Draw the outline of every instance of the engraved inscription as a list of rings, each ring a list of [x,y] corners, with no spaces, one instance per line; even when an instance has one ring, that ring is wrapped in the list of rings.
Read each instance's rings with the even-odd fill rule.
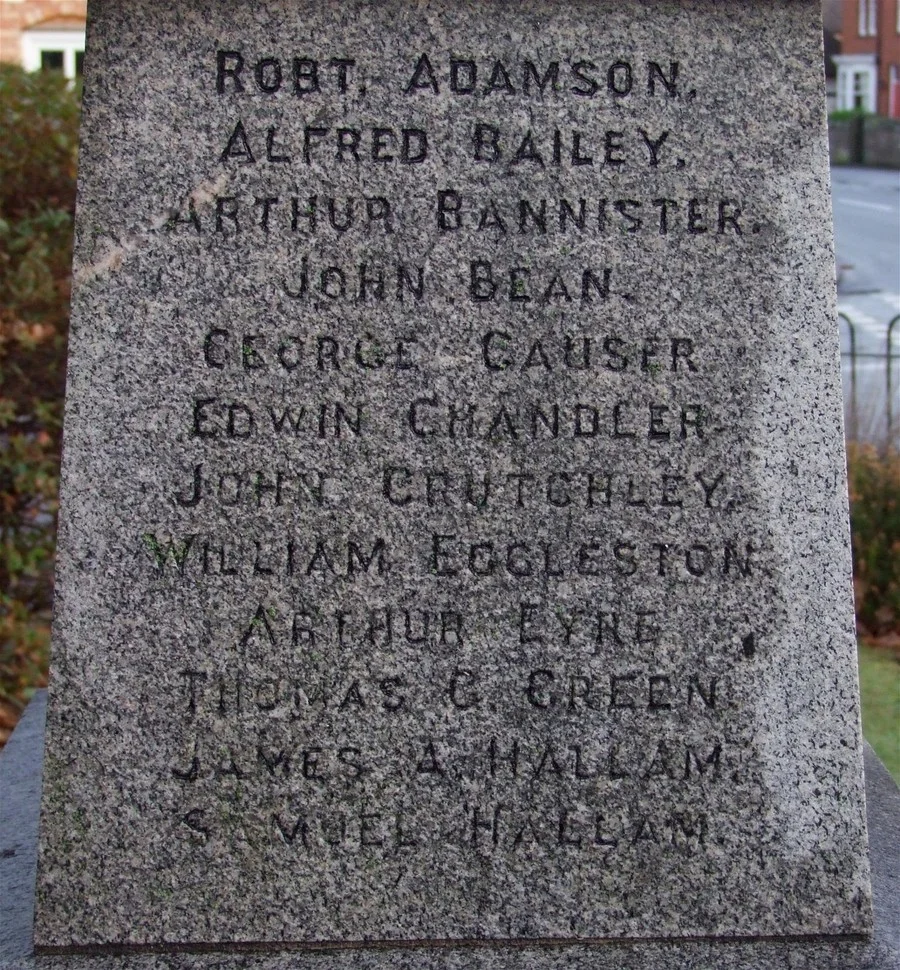
[[[225,177],[212,191],[176,199],[159,231],[174,252],[198,245],[230,247],[259,263],[269,287],[194,322],[190,341],[193,383],[177,406],[189,454],[163,484],[164,501],[130,548],[160,596],[209,591],[242,599],[222,617],[211,607],[202,636],[219,661],[190,663],[168,698],[175,724],[168,779],[177,784],[179,836],[198,849],[239,829],[288,857],[414,858],[430,846],[492,858],[594,856],[611,868],[628,855],[666,853],[687,857],[718,851],[721,792],[748,779],[747,668],[765,649],[767,620],[739,612],[741,598],[769,583],[771,539],[745,516],[756,486],[736,456],[746,444],[743,417],[730,406],[728,387],[752,379],[747,350],[725,320],[692,317],[689,291],[657,301],[658,274],[683,259],[743,259],[765,227],[763,196],[696,168],[691,119],[705,99],[686,52],[502,56],[420,49],[386,69],[356,51],[221,46],[203,67],[205,87],[222,108],[208,157]],[[433,110],[439,104],[459,107],[460,120]]]

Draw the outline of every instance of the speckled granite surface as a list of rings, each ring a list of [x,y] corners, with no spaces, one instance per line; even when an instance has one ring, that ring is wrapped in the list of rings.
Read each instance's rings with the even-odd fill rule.
[[[91,8],[60,528],[60,550],[35,933],[39,947],[842,935],[868,932],[870,917],[817,2],[365,3],[96,0]]]
[[[629,943],[558,948],[467,948],[264,954],[129,954],[116,956],[72,956],[32,957],[32,941],[38,816],[46,692],[38,693],[7,747],[0,754],[0,948],[0,970],[294,970],[460,970],[621,970],[817,970],[896,970],[900,965],[900,790],[869,747],[865,749],[867,817],[872,854],[872,879],[875,919],[874,934],[870,941],[798,941]]]

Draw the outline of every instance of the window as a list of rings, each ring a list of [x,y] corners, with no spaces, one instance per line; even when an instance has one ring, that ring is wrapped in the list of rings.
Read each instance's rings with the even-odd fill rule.
[[[864,71],[854,71],[851,75],[852,80],[851,101],[851,107],[856,110],[870,110],[868,103],[868,74]]]
[[[40,55],[40,67],[41,71],[58,71],[62,72],[64,69],[64,52],[60,50],[41,50]]]
[[[859,5],[858,10],[858,34],[862,37],[872,37],[876,36],[877,30],[877,10],[878,0],[858,0]]]
[[[85,38],[84,29],[42,29],[38,27],[22,32],[21,39],[22,64],[27,71],[58,71],[71,81],[82,75],[84,54]]]
[[[837,102],[836,106],[838,110],[859,110],[865,112],[872,112],[876,111],[877,77],[877,67],[874,53],[873,54],[835,55],[833,59],[837,69]]]

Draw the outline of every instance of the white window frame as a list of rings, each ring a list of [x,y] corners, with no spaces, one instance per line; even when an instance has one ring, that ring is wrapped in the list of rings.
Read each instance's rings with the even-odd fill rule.
[[[43,30],[37,27],[21,33],[21,43],[22,65],[27,71],[36,71],[41,69],[41,53],[47,51],[63,51],[63,75],[71,81],[76,78],[76,55],[85,51],[85,30],[73,30],[63,29]]]
[[[877,35],[877,10],[878,4],[877,0],[858,0],[858,35],[861,37],[873,37]]]
[[[877,68],[875,54],[849,54],[847,55],[836,55],[833,59],[837,68],[837,110],[855,110],[854,98],[857,79],[860,79],[862,89],[862,110],[873,114],[877,109]]]

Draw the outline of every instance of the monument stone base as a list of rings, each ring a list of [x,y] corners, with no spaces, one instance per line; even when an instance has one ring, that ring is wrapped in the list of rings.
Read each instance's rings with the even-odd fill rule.
[[[866,794],[875,912],[875,935],[869,941],[826,938],[738,940],[733,942],[705,940],[555,946],[520,944],[382,946],[326,948],[274,953],[271,947],[208,953],[170,951],[150,953],[133,951],[34,957],[32,944],[38,825],[47,692],[41,691],[34,699],[0,758],[0,970],[273,970],[552,970],[776,970],[898,970],[900,966],[900,791],[869,745],[865,751]],[[210,901],[229,888],[210,886]]]

